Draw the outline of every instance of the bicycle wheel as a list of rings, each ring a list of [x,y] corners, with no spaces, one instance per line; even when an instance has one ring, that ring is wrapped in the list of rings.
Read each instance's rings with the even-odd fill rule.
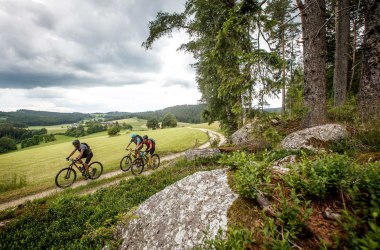
[[[144,169],[144,162],[142,158],[138,158],[134,160],[131,167],[131,171],[134,175],[138,175],[142,173]]]
[[[159,167],[160,163],[160,159],[159,155],[155,154],[153,154],[152,157],[152,169],[157,169]]]
[[[71,168],[67,167],[60,170],[57,174],[55,178],[55,182],[57,186],[61,188],[65,188],[70,186],[76,181],[77,175],[75,170]]]
[[[93,162],[88,166],[89,178],[92,179],[96,179],[100,177],[103,171],[103,167],[101,163],[96,161],[97,162]]]
[[[121,159],[120,164],[120,168],[121,170],[126,172],[127,171],[131,168],[132,164],[132,158],[128,155],[126,156],[125,156]]]

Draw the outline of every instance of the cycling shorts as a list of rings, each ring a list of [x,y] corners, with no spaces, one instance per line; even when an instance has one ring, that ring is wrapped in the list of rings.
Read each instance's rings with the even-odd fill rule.
[[[145,152],[148,154],[149,153],[151,155],[153,155],[155,151],[155,148],[153,148]]]
[[[88,164],[89,164],[89,163],[91,160],[93,156],[93,153],[92,152],[88,154],[84,154],[82,155],[82,159],[85,158],[86,158],[85,163]]]

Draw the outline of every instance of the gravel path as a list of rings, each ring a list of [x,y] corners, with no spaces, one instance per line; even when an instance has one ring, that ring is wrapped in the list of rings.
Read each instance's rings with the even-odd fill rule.
[[[18,206],[26,202],[26,201],[41,198],[58,193],[63,191],[63,189],[57,188],[53,188],[46,191],[31,195],[27,196],[14,200],[4,203],[0,203],[0,211],[12,207]],[[219,137],[219,145],[222,145],[227,139],[220,133],[205,129],[196,128],[208,134],[211,141]],[[121,180],[119,179],[94,188],[83,193],[83,194],[87,194],[92,193],[98,190],[98,189],[118,184]],[[166,162],[185,155],[185,152],[179,152],[181,153],[176,153],[168,155],[161,157],[161,162]],[[118,170],[103,174],[99,179],[107,179],[115,176],[125,174],[119,170]],[[74,183],[72,186],[73,189],[82,186],[87,185],[88,182],[86,180],[82,180]],[[209,141],[198,148],[206,148],[210,146]],[[150,174],[153,170],[149,170],[142,173],[146,175]],[[124,179],[134,178],[133,176],[129,176]]]

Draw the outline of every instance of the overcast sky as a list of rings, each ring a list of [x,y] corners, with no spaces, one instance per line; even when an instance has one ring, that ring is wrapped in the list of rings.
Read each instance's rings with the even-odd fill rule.
[[[194,60],[191,55],[176,50],[186,40],[186,35],[182,33],[174,33],[172,37],[164,37],[154,44],[152,50],[146,50],[140,45],[148,37],[148,22],[154,20],[158,11],[173,12],[183,12],[185,0],[0,0],[0,111],[14,111],[18,109],[26,109],[65,112],[94,112],[125,111],[130,112],[156,110],[171,106],[183,104],[197,104],[201,97],[195,81],[195,72],[190,65]]]

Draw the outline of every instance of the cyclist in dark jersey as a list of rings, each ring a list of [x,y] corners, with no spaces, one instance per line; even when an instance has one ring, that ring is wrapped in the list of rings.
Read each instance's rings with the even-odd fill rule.
[[[75,148],[66,159],[68,159],[77,151],[79,151],[80,152],[78,156],[74,159],[79,163],[84,165],[86,175],[87,173],[88,175],[88,165],[91,160],[93,156],[92,150],[85,144],[79,142],[81,141],[78,140],[74,140],[72,143]],[[82,158],[86,158],[85,162],[83,163]]]
[[[143,139],[142,145],[146,145],[146,149],[145,152],[147,153],[148,159],[149,164],[151,164],[151,159],[153,158],[151,158],[155,151],[155,141],[153,139],[149,139],[147,135],[145,135],[144,134]]]

